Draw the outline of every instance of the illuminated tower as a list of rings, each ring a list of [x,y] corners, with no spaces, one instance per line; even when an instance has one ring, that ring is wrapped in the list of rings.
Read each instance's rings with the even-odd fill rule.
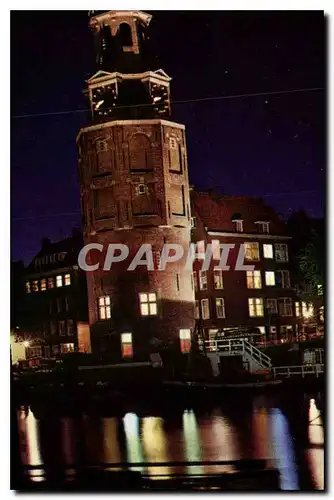
[[[111,243],[124,243],[130,248],[129,261],[143,243],[152,244],[157,268],[159,253],[165,243],[180,243],[187,254],[190,240],[190,208],[185,126],[170,121],[170,77],[161,69],[152,68],[149,61],[147,29],[152,16],[138,11],[112,11],[99,13],[91,11],[89,24],[94,33],[97,71],[86,83],[91,113],[91,125],[80,130],[77,140],[85,243],[99,243],[105,246]],[[194,323],[194,293],[190,270],[185,270],[185,258],[177,262],[168,264],[165,271],[149,271],[142,266],[133,271],[126,271],[123,265],[113,264],[111,271],[96,270],[87,274],[92,345],[102,346],[109,351],[140,359],[146,358],[156,339],[172,339],[187,338]]]

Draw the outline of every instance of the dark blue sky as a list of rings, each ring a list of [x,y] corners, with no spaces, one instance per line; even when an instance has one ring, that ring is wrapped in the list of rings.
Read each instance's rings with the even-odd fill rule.
[[[11,174],[12,259],[29,261],[38,250],[43,236],[56,240],[69,234],[73,225],[80,225],[79,196],[75,139],[80,127],[88,123],[84,110],[86,105],[83,93],[85,81],[94,71],[93,39],[88,29],[87,11],[11,12]],[[303,207],[312,216],[322,216],[324,209],[324,190],[326,170],[325,143],[325,91],[307,91],[293,93],[174,104],[172,119],[186,124],[190,182],[200,189],[215,187],[226,193],[261,196],[284,217]],[[322,12],[160,12],[154,13],[150,29],[152,44],[159,58],[160,65],[172,78],[172,97],[174,101],[309,88],[323,88],[325,84],[325,23]],[[22,117],[69,110],[74,110],[70,113]]]

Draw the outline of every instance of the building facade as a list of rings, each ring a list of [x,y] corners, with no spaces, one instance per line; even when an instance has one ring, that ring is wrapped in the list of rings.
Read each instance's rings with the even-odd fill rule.
[[[295,308],[295,293],[290,279],[289,245],[291,238],[286,233],[284,224],[270,207],[266,206],[262,199],[257,198],[230,196],[221,196],[213,192],[197,192],[193,190],[191,194],[192,206],[192,240],[197,243],[199,252],[205,253],[208,244],[212,243],[213,255],[208,271],[202,271],[203,259],[195,260],[193,278],[196,297],[195,317],[201,320],[206,338],[215,335],[217,329],[245,326],[259,328],[264,339],[285,341],[298,335],[298,324]],[[218,249],[220,244],[235,245],[230,249],[227,263],[229,270],[213,269],[218,265],[221,254]],[[240,245],[244,245],[244,264],[254,266],[254,270],[237,270],[236,265],[240,249]]]
[[[95,37],[97,72],[86,82],[91,114],[91,125],[80,130],[77,139],[85,245],[96,244],[103,246],[103,253],[91,251],[87,257],[88,261],[98,264],[98,268],[87,272],[89,319],[93,349],[113,353],[115,357],[146,359],[157,342],[177,342],[189,337],[194,324],[194,292],[191,279],[191,269],[185,269],[185,258],[168,265],[164,271],[157,270],[162,246],[167,243],[180,244],[188,251],[190,240],[190,222],[191,216],[185,130],[184,125],[170,121],[170,77],[160,68],[153,69],[146,55],[147,29],[152,16],[138,11],[111,11],[102,13],[91,12],[90,25]],[[106,250],[110,244],[125,244],[129,249],[128,259],[106,270],[102,268]],[[154,271],[141,266],[131,271],[127,269],[133,257],[142,245],[151,245],[154,259]]]
[[[75,351],[90,352],[90,344],[88,320],[87,290],[85,274],[78,266],[78,254],[82,247],[82,235],[74,230],[72,236],[57,242],[51,242],[46,237],[42,241],[41,249],[24,271],[25,294],[21,308],[20,323],[15,330],[17,335],[26,348],[26,359],[37,360],[43,358],[56,358],[64,354]]]

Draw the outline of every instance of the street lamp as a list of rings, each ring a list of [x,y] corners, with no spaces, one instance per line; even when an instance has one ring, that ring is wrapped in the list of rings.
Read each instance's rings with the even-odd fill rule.
[[[30,342],[27,340],[23,342],[23,346],[26,348],[28,348],[30,346]]]

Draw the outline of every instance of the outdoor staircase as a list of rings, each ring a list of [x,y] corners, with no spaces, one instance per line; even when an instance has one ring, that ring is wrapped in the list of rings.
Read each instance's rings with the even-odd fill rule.
[[[242,356],[244,367],[246,370],[252,373],[262,371],[270,371],[272,367],[271,359],[259,349],[248,341],[248,340],[240,338],[236,339],[218,339],[216,340],[212,339],[204,342],[198,342],[201,350],[205,351],[211,363],[214,375],[218,375],[220,359],[223,356]]]

